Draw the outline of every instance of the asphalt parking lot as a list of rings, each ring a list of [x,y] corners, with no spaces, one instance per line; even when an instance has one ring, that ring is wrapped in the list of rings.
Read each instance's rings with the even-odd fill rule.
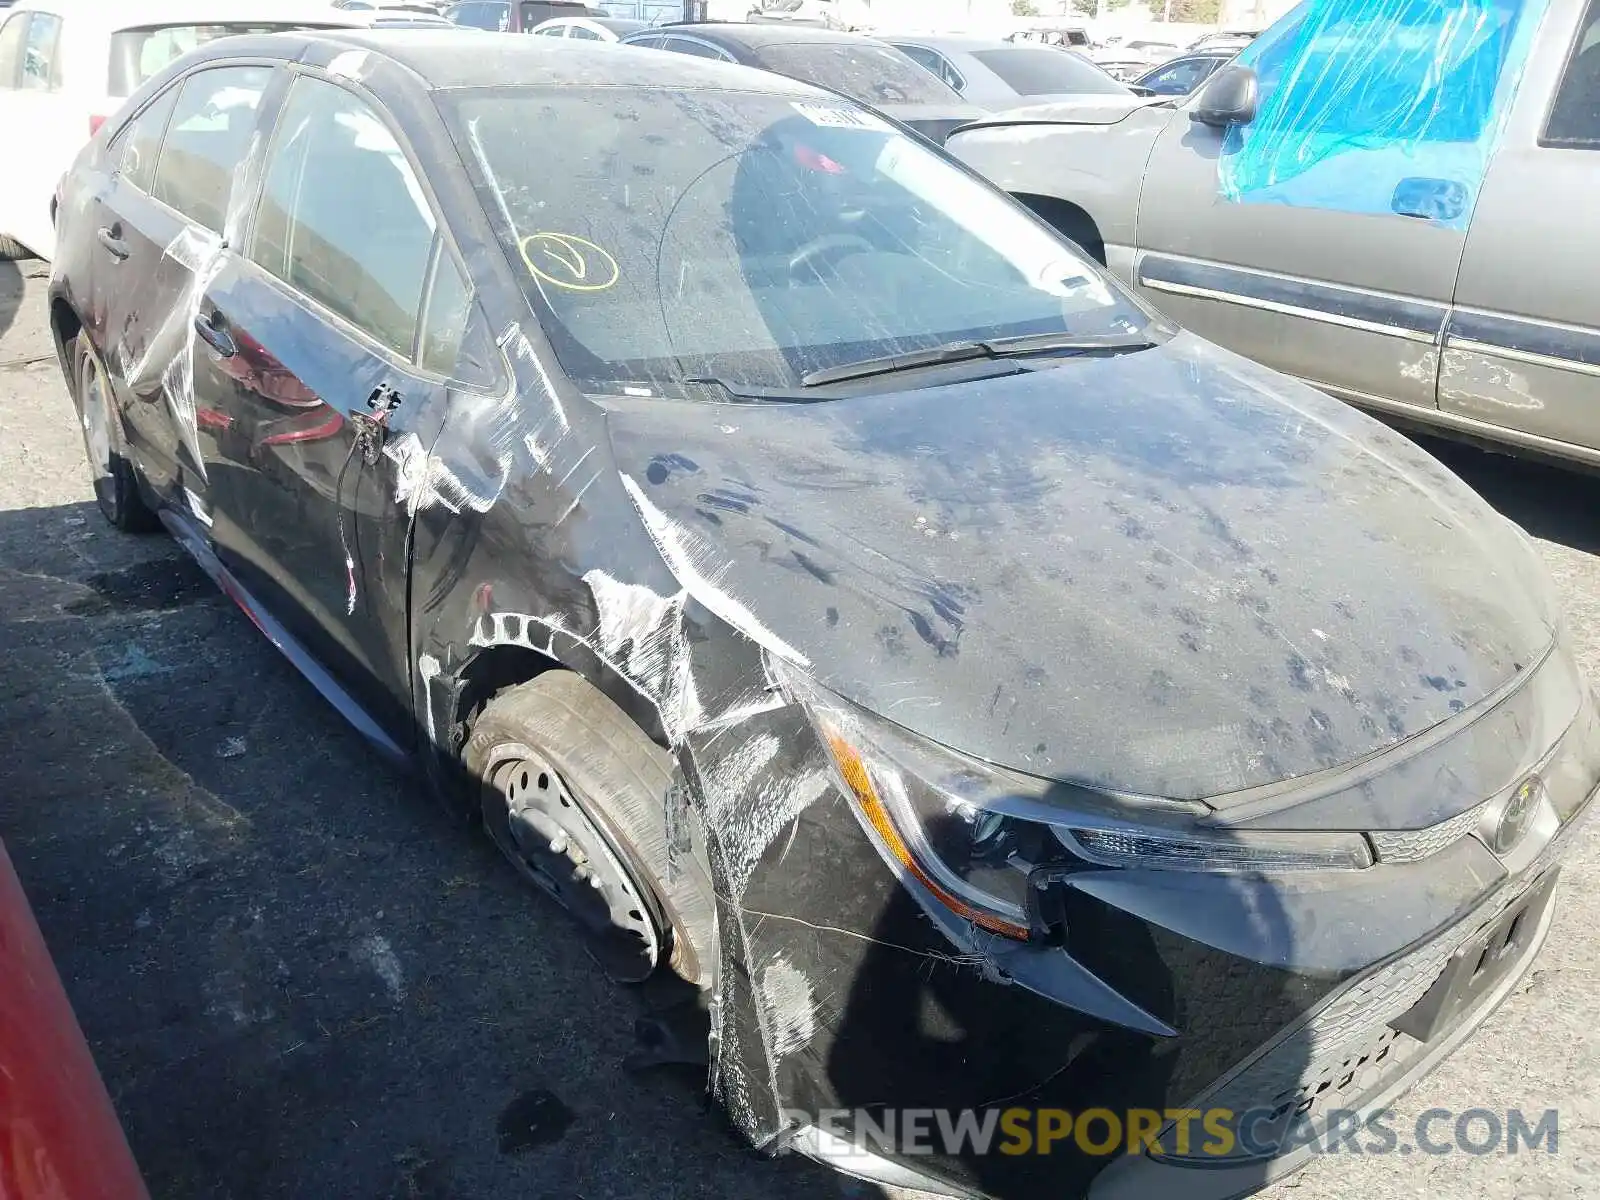
[[[455,1198],[813,1197],[876,1194],[793,1158],[770,1162],[744,1149],[689,1074],[624,1072],[633,1024],[652,997],[607,984],[559,913],[526,894],[480,836],[450,824],[418,787],[382,763],[164,537],[128,538],[106,527],[92,501],[80,442],[44,325],[42,266],[0,262],[0,825],[155,1197]],[[1558,916],[1542,961],[1476,1040],[1400,1104],[1401,1125],[1426,1108],[1560,1111],[1558,1153],[1327,1158],[1268,1195],[1368,1200],[1417,1195],[1553,1198],[1600,1194],[1600,858],[1593,835],[1567,867]],[[1542,541],[1586,668],[1600,678],[1600,480],[1457,447],[1428,445]]]

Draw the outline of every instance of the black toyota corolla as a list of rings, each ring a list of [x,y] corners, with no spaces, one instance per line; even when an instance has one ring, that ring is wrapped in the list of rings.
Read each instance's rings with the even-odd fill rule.
[[[657,1032],[700,1031],[659,1051],[707,1062],[710,1086],[752,1142],[833,1161],[856,1175],[947,1192],[1017,1196],[1240,1195],[1306,1160],[1322,1127],[1379,1108],[1460,1044],[1523,974],[1547,932],[1557,863],[1597,785],[1600,730],[1531,544],[1433,459],[1361,414],[1171,327],[1016,203],[897,124],[828,92],[743,68],[642,51],[416,32],[296,34],[215,43],[151,80],[85,150],[60,193],[52,320],[106,517],[125,530],[164,525],[345,715],[383,748],[421,763],[442,798],[482,822],[517,870],[571,912],[619,980],[678,975],[689,999]]]

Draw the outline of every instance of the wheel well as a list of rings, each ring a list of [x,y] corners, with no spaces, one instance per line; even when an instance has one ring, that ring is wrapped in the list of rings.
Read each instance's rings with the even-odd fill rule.
[[[1024,193],[1014,193],[1016,198],[1058,231],[1075,242],[1103,266],[1106,262],[1104,241],[1096,223],[1086,210],[1068,201],[1055,197]]]
[[[561,668],[562,664],[553,658],[530,648],[514,645],[499,645],[486,648],[468,662],[459,677],[460,688],[456,705],[456,719],[461,727],[468,725],[481,709],[499,692],[529,681],[547,671]]]
[[[51,325],[61,356],[65,358],[66,348],[82,330],[82,323],[77,314],[66,301],[58,298],[51,302]]]

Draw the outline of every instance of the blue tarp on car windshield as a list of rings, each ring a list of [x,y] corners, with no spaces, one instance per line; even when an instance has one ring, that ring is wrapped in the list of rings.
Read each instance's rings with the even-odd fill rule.
[[[1457,228],[1466,225],[1547,0],[1310,0],[1242,53],[1237,61],[1258,71],[1262,98],[1255,122],[1229,129],[1219,167],[1220,190],[1226,199],[1378,214],[1405,209]]]

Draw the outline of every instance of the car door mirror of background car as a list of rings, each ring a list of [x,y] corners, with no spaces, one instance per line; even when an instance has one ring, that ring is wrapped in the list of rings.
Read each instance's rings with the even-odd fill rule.
[[[1256,118],[1259,101],[1259,82],[1255,71],[1248,66],[1230,65],[1217,72],[1205,86],[1190,114],[1192,121],[1220,129],[1226,129],[1233,125],[1248,125]]]

